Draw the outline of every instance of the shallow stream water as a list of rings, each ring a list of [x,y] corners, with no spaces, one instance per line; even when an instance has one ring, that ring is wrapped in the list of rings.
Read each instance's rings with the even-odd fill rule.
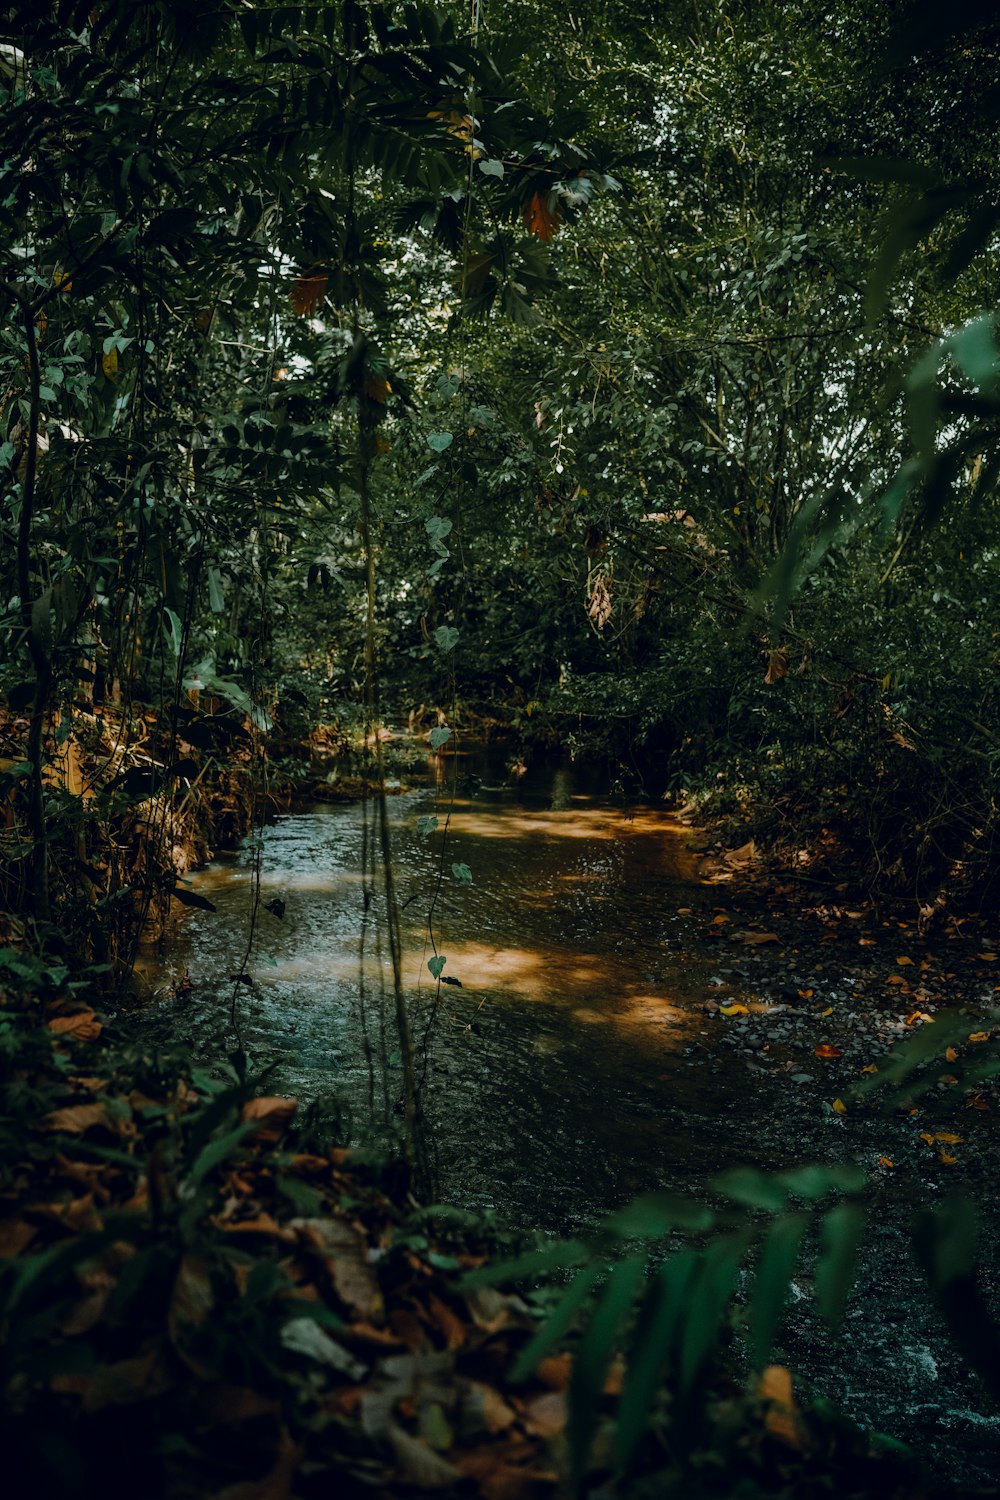
[[[749,1033],[745,1045],[720,1044],[720,1022],[702,1011],[710,997],[758,999],[809,979],[809,952],[760,949],[728,962],[703,936],[721,892],[700,882],[689,830],[662,810],[616,804],[589,774],[566,764],[539,763],[510,778],[500,751],[431,757],[425,784],[390,799],[395,862],[406,936],[404,972],[419,1050],[426,1053],[425,1105],[431,1130],[439,1200],[495,1213],[511,1227],[570,1232],[587,1227],[636,1194],[658,1187],[700,1192],[715,1173],[743,1162],[768,1170],[809,1160],[877,1162],[902,1126],[880,1119],[839,1120],[815,1088],[792,1086],[774,1050]],[[331,1095],[354,1121],[367,1119],[370,1094],[391,1116],[400,1090],[377,893],[364,923],[363,860],[373,809],[354,802],[279,815],[265,828],[259,910],[247,971],[254,983],[235,990],[240,1038],[256,1063],[278,1064],[267,1089],[308,1100]],[[807,1277],[798,1282],[786,1357],[864,1423],[890,1431],[964,1482],[989,1482],[1000,1472],[1000,1429],[962,1369],[918,1285],[904,1235],[914,1184],[889,1178],[869,1235],[848,1323],[846,1353],[818,1338]],[[232,976],[244,964],[254,892],[252,848],[216,859],[193,883],[218,911],[187,913],[179,935],[145,967],[155,998],[142,1015],[145,1034],[184,1042],[203,1060],[224,1056],[236,1042],[231,1022]],[[426,966],[435,945],[454,984],[437,987]],[[418,821],[436,815],[439,830],[422,836]],[[275,897],[285,905],[282,918],[264,909]],[[452,871],[467,865],[471,884]]]

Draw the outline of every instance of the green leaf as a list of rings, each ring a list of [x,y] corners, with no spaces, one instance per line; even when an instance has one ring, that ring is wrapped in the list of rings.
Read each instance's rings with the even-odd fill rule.
[[[782,1215],[772,1223],[765,1240],[750,1299],[750,1320],[753,1364],[758,1369],[765,1368],[785,1307],[801,1241],[812,1217],[807,1212]]]
[[[180,619],[174,610],[164,605],[165,624],[164,630],[168,643],[175,656],[180,656],[183,638],[183,631]]]
[[[182,1192],[186,1194],[203,1180],[207,1174],[233,1154],[239,1147],[245,1138],[255,1130],[258,1122],[250,1120],[242,1122],[233,1129],[210,1141],[202,1150],[196,1159],[182,1186]]]
[[[825,1216],[822,1227],[820,1253],[816,1271],[816,1301],[821,1314],[834,1332],[838,1328],[855,1276],[858,1244],[865,1227],[865,1213],[857,1204],[845,1203],[834,1208]]]
[[[503,162],[497,159],[480,159],[478,163],[479,171],[485,175],[501,179],[504,177],[505,173]]]
[[[419,818],[417,822],[417,832],[420,837],[425,838],[435,831],[439,825],[437,817],[433,815],[427,815]]]
[[[430,748],[435,751],[445,744],[452,736],[453,731],[448,726],[438,726],[431,730],[429,737]]]
[[[638,1197],[604,1221],[604,1228],[624,1238],[661,1238],[679,1229],[695,1232],[702,1232],[712,1227],[716,1217],[711,1210],[690,1198],[667,1192],[657,1192]]]
[[[668,1259],[659,1269],[638,1318],[620,1401],[615,1443],[616,1464],[620,1472],[627,1468],[645,1430],[658,1384],[673,1353],[677,1330],[680,1325],[692,1278],[701,1258],[694,1250],[684,1250]]]
[[[788,1188],[777,1178],[768,1176],[750,1167],[746,1166],[734,1168],[714,1179],[710,1184],[713,1190],[745,1206],[778,1212],[784,1207],[788,1194]]]
[[[818,1165],[807,1165],[779,1173],[777,1178],[792,1194],[807,1199],[816,1199],[834,1191],[853,1193],[861,1191],[866,1186],[867,1178],[864,1168],[852,1163],[828,1166]]]
[[[428,434],[427,441],[428,446],[436,453],[442,453],[453,443],[453,435],[451,432],[443,431]]]
[[[731,1299],[738,1273],[753,1233],[749,1227],[717,1240],[706,1250],[689,1299],[683,1332],[680,1363],[680,1382],[682,1391],[689,1394],[700,1382],[718,1338],[721,1321]]]
[[[914,1249],[956,1346],[996,1399],[1000,1399],[1000,1329],[984,1299],[977,1275],[978,1216],[975,1206],[965,1195],[953,1195],[937,1210],[924,1210],[915,1220],[912,1232]]]
[[[956,333],[948,341],[956,362],[964,374],[979,388],[987,390],[994,386],[1000,369],[1000,360],[995,337],[995,321],[993,315],[989,314],[974,320]]]
[[[427,965],[428,969],[434,978],[439,979],[447,961],[446,956],[438,954],[434,956],[427,961]]]
[[[636,1255],[616,1265],[610,1273],[607,1284],[588,1323],[574,1358],[569,1396],[568,1434],[573,1484],[578,1484],[583,1473],[594,1433],[595,1421],[607,1373],[614,1355],[621,1326],[631,1308],[644,1279],[646,1260],[645,1255]]]
[[[510,1372],[510,1379],[516,1383],[529,1375],[549,1352],[560,1344],[569,1330],[576,1316],[586,1301],[601,1269],[597,1264],[580,1270],[562,1297],[535,1334],[519,1354]]]
[[[451,867],[453,876],[459,883],[469,885],[473,884],[472,877],[472,873],[470,867],[464,863],[453,863]]]
[[[460,632],[452,626],[440,626],[434,632],[434,639],[440,649],[445,652],[453,650],[459,639]]]
[[[32,603],[30,628],[32,637],[43,653],[47,656],[52,652],[53,638],[52,609],[53,599],[53,590],[48,588]]]
[[[433,545],[447,553],[447,549],[443,547],[444,538],[452,532],[453,524],[451,520],[434,514],[425,521],[425,529]]]
[[[574,1240],[551,1243],[508,1260],[490,1263],[467,1273],[458,1284],[463,1289],[472,1289],[482,1286],[494,1286],[531,1279],[536,1279],[551,1272],[580,1264],[587,1256],[587,1248],[582,1242]]]
[[[210,607],[213,612],[217,614],[223,613],[225,606],[225,600],[220,570],[216,567],[209,567],[207,571],[207,581],[209,593]]]

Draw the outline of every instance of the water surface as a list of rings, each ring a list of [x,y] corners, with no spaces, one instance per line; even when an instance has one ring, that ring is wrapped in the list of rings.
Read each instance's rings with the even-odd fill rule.
[[[568,1232],[587,1227],[632,1197],[659,1186],[699,1193],[718,1170],[745,1162],[768,1169],[814,1160],[858,1160],[871,1170],[886,1150],[899,1157],[912,1148],[913,1124],[868,1112],[837,1118],[817,1085],[794,1087],[780,1050],[704,1014],[706,998],[740,998],[755,1006],[793,985],[809,985],[810,948],[738,950],[704,940],[725,891],[701,883],[688,829],[663,809],[623,806],[576,767],[542,762],[510,778],[499,751],[431,757],[425,783],[390,800],[396,874],[405,931],[404,978],[421,1063],[439,1199],[495,1213],[510,1226]],[[386,963],[381,885],[371,865],[373,805],[321,805],[278,816],[264,829],[256,926],[253,846],[218,859],[192,882],[219,910],[186,912],[177,938],[146,968],[157,999],[142,1015],[145,1034],[183,1040],[205,1061],[224,1056],[234,1044],[231,976],[245,965],[253,986],[235,986],[239,1039],[257,1063],[278,1065],[269,1088],[309,1100],[332,1095],[353,1121],[356,1139],[368,1135],[372,1113],[399,1129],[400,1076]],[[820,1337],[807,1275],[798,1281],[785,1357],[864,1424],[881,1425],[968,1482],[987,1482],[1000,1464],[1000,1432],[926,1298],[907,1248],[905,1229],[917,1192],[938,1192],[936,1183],[883,1174],[847,1322],[850,1357]],[[446,957],[444,976],[461,984],[436,984],[426,965],[435,952]],[[846,999],[853,978],[848,969],[831,1004]],[[281,919],[264,908],[275,897],[285,905]],[[438,830],[423,836],[419,821],[434,816]],[[194,987],[174,993],[183,974]]]

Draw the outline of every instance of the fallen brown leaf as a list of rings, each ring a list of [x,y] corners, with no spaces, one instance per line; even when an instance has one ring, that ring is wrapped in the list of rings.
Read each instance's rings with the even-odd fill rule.
[[[556,1391],[564,1391],[568,1388],[572,1373],[572,1356],[568,1351],[543,1359],[536,1368],[535,1377],[541,1383]]]
[[[793,1392],[791,1374],[784,1366],[773,1365],[763,1370],[757,1391],[766,1405],[764,1420],[765,1430],[785,1446],[798,1450],[803,1446],[804,1434]]]
[[[463,1320],[444,1302],[431,1292],[427,1300],[427,1311],[434,1325],[444,1337],[446,1346],[450,1350],[460,1349],[467,1340],[467,1327]]]
[[[523,1418],[525,1428],[533,1435],[548,1439],[554,1437],[565,1429],[569,1409],[565,1392],[552,1390],[537,1395],[526,1403]]]
[[[295,1242],[296,1236],[292,1230],[284,1228],[269,1213],[261,1212],[254,1216],[240,1220],[226,1220],[220,1216],[211,1220],[217,1227],[230,1234],[259,1234],[289,1242]]]
[[[356,1317],[365,1322],[381,1322],[384,1312],[382,1295],[372,1267],[367,1260],[368,1249],[367,1240],[362,1231],[343,1219],[331,1218],[299,1218],[291,1220],[290,1227],[297,1232],[301,1243],[320,1252],[337,1295]]]
[[[80,1105],[68,1106],[52,1112],[43,1118],[42,1124],[45,1129],[70,1133],[83,1133],[96,1126],[102,1126],[108,1129],[114,1129],[104,1104],[99,1102]]]
[[[0,1259],[12,1259],[21,1253],[38,1233],[37,1226],[31,1225],[20,1219],[2,1219],[0,1223]]]
[[[470,1436],[486,1431],[495,1436],[510,1427],[516,1420],[516,1413],[493,1386],[477,1381],[471,1381],[463,1388],[461,1403],[461,1427],[463,1435]]]
[[[96,1040],[102,1033],[102,1025],[93,1010],[89,1009],[62,1016],[59,1016],[48,1022],[48,1027],[54,1034],[82,1041]]]
[[[509,1327],[524,1327],[533,1326],[529,1311],[524,1301],[516,1295],[502,1293],[491,1287],[480,1287],[466,1294],[465,1300],[474,1324],[483,1331],[493,1333]]]

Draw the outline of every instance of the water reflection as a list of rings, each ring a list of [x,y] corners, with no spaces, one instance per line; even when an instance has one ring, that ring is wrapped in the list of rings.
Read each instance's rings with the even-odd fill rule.
[[[711,1096],[694,1075],[706,1066],[682,1055],[700,1026],[701,971],[678,963],[665,941],[664,914],[689,901],[694,869],[683,828],[657,808],[625,810],[591,791],[572,765],[548,766],[505,786],[500,761],[464,752],[460,763],[486,783],[476,797],[428,786],[392,799],[391,812],[406,935],[405,974],[417,1037],[427,1036],[427,1107],[436,1134],[441,1193],[464,1203],[491,1203],[512,1221],[562,1228],[594,1218],[638,1189],[712,1170],[719,1154],[691,1144],[698,1126],[736,1084],[731,1063],[713,1065]],[[393,1052],[375,892],[363,966],[358,955],[363,902],[364,807],[325,806],[277,819],[266,831],[260,901],[284,900],[283,921],[261,909],[250,969],[255,984],[239,994],[242,1034],[259,1060],[279,1062],[276,1086],[308,1097],[334,1087],[360,1112],[368,1087],[357,995],[363,974],[375,1054]],[[215,914],[191,912],[161,966],[150,973],[161,994],[149,1025],[183,1038],[201,1055],[220,1055],[233,1044],[228,1031],[229,976],[242,961],[252,896],[248,855],[220,859],[195,882],[219,907]],[[452,984],[438,988],[427,968],[431,908],[435,943]],[[420,837],[417,820],[433,812],[441,825],[428,839]],[[177,997],[169,987],[184,970],[195,988]],[[465,864],[473,874],[471,886],[453,877],[452,866]]]

